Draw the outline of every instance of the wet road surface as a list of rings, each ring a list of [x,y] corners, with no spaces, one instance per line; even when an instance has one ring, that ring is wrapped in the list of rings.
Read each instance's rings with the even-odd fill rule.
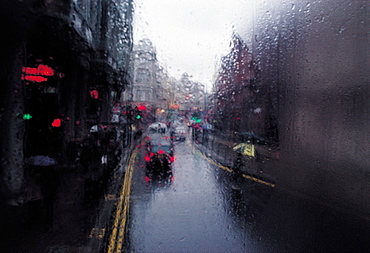
[[[154,183],[146,183],[144,179],[144,171],[137,171],[134,180],[134,188],[132,194],[131,219],[131,225],[129,231],[130,247],[133,252],[172,252],[179,251],[196,252],[200,250],[211,252],[226,252],[230,250],[242,252],[244,239],[242,234],[232,229],[230,225],[232,223],[231,218],[225,211],[226,204],[222,194],[222,190],[219,186],[215,167],[209,164],[186,143],[178,143],[175,148],[175,155],[176,159],[173,165],[173,171],[174,179],[172,183],[164,184]]]
[[[202,154],[197,151],[189,141],[175,144],[175,155],[176,159],[173,165],[174,180],[168,183],[150,182],[145,182],[145,167],[142,149],[138,155],[133,174],[132,185],[129,224],[126,234],[127,243],[125,252],[318,252],[322,251],[331,252],[363,252],[369,249],[368,239],[369,233],[369,222],[357,217],[341,212],[300,196],[296,196],[277,187],[273,187],[243,178],[235,182],[235,177],[229,172],[209,163]]]

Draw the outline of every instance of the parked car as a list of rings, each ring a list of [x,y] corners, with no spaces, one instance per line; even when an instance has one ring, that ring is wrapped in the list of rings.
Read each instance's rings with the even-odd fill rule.
[[[168,129],[167,125],[165,123],[161,122],[157,122],[150,124],[148,128],[148,130],[150,134],[157,133],[166,134],[166,133]]]
[[[183,126],[179,126],[174,128],[171,130],[171,139],[175,141],[185,141],[187,134],[187,129]]]

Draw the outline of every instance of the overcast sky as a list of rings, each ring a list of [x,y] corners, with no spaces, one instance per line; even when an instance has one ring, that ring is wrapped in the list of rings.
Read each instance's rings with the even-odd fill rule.
[[[192,76],[191,80],[201,82],[210,87],[211,87],[214,74],[216,70],[216,64],[222,55],[226,55],[229,51],[229,45],[233,30],[238,30],[243,29],[248,23],[248,13],[250,13],[252,0],[135,0],[134,43],[143,38],[149,38],[153,43],[157,50],[157,57],[161,64],[166,67],[171,76],[178,78],[185,72]]]

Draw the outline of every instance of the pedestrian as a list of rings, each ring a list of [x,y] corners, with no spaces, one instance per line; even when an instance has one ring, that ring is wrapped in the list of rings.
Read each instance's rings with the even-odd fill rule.
[[[234,162],[232,169],[232,179],[233,183],[231,187],[232,187],[233,190],[240,190],[240,185],[242,178],[242,174],[243,174],[241,169],[244,165],[242,161],[242,154],[240,153],[238,153],[238,155],[235,161]]]

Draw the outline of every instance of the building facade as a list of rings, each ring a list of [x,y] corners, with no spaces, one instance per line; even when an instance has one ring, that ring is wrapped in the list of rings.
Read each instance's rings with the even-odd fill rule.
[[[222,58],[221,64],[214,88],[215,92],[215,109],[217,121],[217,127],[223,131],[235,133],[249,133],[271,141],[277,141],[277,136],[270,132],[268,124],[270,124],[269,116],[270,114],[266,88],[259,82],[258,69],[248,48],[239,35],[234,34],[231,43],[231,49],[230,53]]]
[[[0,6],[1,19],[0,32],[6,35],[1,52],[1,75],[3,82],[1,89],[1,110],[0,115],[1,149],[1,196],[4,202],[16,205],[21,198],[27,202],[23,195],[26,182],[28,177],[26,169],[28,159],[33,156],[42,156],[51,158],[58,166],[63,166],[70,158],[70,147],[77,141],[82,142],[89,134],[92,126],[110,121],[112,116],[112,106],[120,99],[120,95],[129,83],[128,66],[130,53],[132,49],[132,21],[133,9],[131,0],[118,0],[104,1],[100,0],[82,1],[71,0],[65,1],[1,1]]]
[[[157,119],[165,119],[168,115],[168,111],[173,103],[174,97],[173,83],[165,68],[157,61],[156,50],[152,43],[149,39],[143,39],[134,45],[134,49],[132,53],[132,67],[131,67],[133,79],[132,86],[127,91],[125,97],[131,97],[129,104],[132,109],[140,107],[145,109],[144,116],[145,114],[144,120],[152,121]]]

